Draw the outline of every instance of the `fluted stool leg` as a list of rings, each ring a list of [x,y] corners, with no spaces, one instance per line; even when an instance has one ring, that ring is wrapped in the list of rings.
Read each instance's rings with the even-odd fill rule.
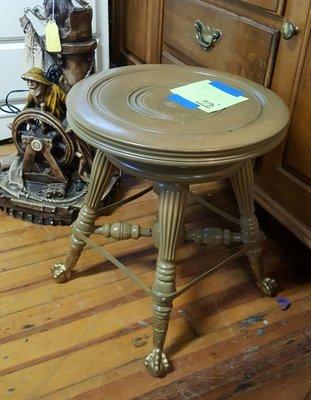
[[[253,165],[252,160],[247,160],[237,172],[230,178],[238,201],[241,218],[240,216],[242,238],[244,243],[249,243],[254,242],[255,244],[254,248],[247,253],[251,269],[257,283],[257,285],[265,295],[272,296],[275,292],[276,286],[276,282],[272,279],[264,276],[262,257],[262,237],[257,219],[255,213],[253,194],[254,192],[254,188]]]
[[[159,185],[159,251],[157,260],[155,281],[153,288],[157,295],[153,305],[153,342],[154,348],[150,355],[146,358],[145,364],[152,375],[157,376],[164,375],[169,368],[169,364],[163,349],[168,327],[170,314],[172,309],[172,300],[169,296],[176,292],[175,280],[176,274],[176,269],[174,260],[178,241],[182,230],[184,209],[186,205],[188,188],[187,186],[175,185],[168,185]]]
[[[55,264],[52,268],[52,275],[54,280],[60,283],[69,280],[72,270],[75,266],[85,245],[84,241],[79,238],[78,234],[81,233],[87,237],[89,237],[93,232],[98,209],[104,193],[109,183],[112,166],[108,159],[105,156],[103,152],[97,150],[93,163],[90,181],[84,205],[80,211],[79,215],[73,226],[70,242],[70,247],[68,255],[64,264]]]

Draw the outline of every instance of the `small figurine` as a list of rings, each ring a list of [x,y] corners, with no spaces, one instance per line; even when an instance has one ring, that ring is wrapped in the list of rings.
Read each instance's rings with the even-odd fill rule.
[[[42,69],[35,67],[22,75],[22,79],[26,80],[29,90],[29,94],[26,102],[25,109],[30,108],[39,108],[43,111],[47,111],[53,114],[57,118],[62,121],[65,119],[66,113],[66,95],[62,88],[56,84],[51,82],[52,81],[47,80]]]
[[[42,69],[35,66],[21,76],[28,84],[29,92],[24,110],[14,119],[12,126],[12,137],[17,148],[19,161],[13,162],[9,172],[10,179],[9,184],[10,189],[16,188],[29,197],[33,194],[40,194],[45,198],[65,198],[69,189],[72,193],[81,191],[87,182],[92,162],[92,150],[77,137],[68,126],[66,119],[66,95],[61,87],[47,79]],[[29,189],[33,193],[28,193]]]
[[[36,223],[63,224],[68,224],[72,222],[84,201],[94,155],[94,150],[75,135],[68,125],[66,118],[66,94],[60,86],[48,80],[42,69],[35,66],[21,76],[28,84],[29,92],[24,109],[16,116],[12,124],[12,137],[18,154],[0,158],[0,206],[7,210],[10,214]],[[110,191],[114,185],[120,179],[118,175],[112,178]]]

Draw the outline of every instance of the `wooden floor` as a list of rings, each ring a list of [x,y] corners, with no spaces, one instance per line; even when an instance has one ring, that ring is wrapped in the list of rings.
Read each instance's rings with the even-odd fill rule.
[[[152,347],[151,314],[151,301],[121,272],[89,248],[84,251],[73,279],[68,284],[58,285],[51,280],[49,271],[52,264],[63,260],[67,249],[69,227],[37,226],[0,215],[0,399],[91,400],[126,400],[131,399],[152,400],[179,399],[310,400],[311,376],[310,336],[311,326],[311,284],[306,271],[310,268],[310,255],[302,245],[284,231],[261,211],[260,215],[266,236],[264,259],[267,272],[279,281],[280,295],[289,298],[292,304],[288,310],[282,311],[274,298],[262,297],[248,274],[246,260],[239,259],[205,280],[176,300],[167,340],[167,353],[173,364],[173,371],[163,379],[152,378],[145,370],[142,360]],[[107,244],[106,248],[127,265],[150,286],[153,280],[156,252],[147,238],[141,240]],[[185,283],[209,266],[213,265],[232,253],[236,249],[210,248],[187,245],[179,251],[178,285]],[[157,200],[155,194],[150,193],[128,205],[123,206],[101,220],[111,221],[128,220],[149,226],[155,218]],[[210,184],[194,188],[214,204],[236,214],[231,191],[226,185]],[[231,226],[197,204],[189,204],[186,218],[187,226]],[[123,181],[122,196],[132,194],[146,184],[129,177]],[[99,237],[97,242],[105,245],[106,239]]]

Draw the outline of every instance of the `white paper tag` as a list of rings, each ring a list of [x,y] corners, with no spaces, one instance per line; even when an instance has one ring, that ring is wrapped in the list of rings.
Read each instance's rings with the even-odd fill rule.
[[[51,21],[48,21],[45,28],[46,44],[46,50],[49,52],[53,52],[57,53],[61,52],[62,46],[61,48],[61,43],[60,39],[58,26],[54,20],[49,20]]]
[[[195,109],[199,109],[209,113],[221,110],[242,102],[249,100],[249,98],[245,97],[242,91],[220,81],[203,80],[176,88],[170,90],[174,95],[169,98],[187,108]]]

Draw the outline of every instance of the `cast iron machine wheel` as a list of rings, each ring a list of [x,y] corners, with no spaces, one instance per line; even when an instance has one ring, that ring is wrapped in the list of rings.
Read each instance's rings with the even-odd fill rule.
[[[19,154],[23,157],[23,168],[24,172],[31,172],[35,163],[42,163],[47,162],[53,175],[57,178],[61,180],[65,179],[61,168],[71,163],[74,155],[74,143],[69,133],[65,129],[61,121],[52,114],[48,112],[33,108],[29,108],[24,110],[15,117],[12,126],[12,137]]]

